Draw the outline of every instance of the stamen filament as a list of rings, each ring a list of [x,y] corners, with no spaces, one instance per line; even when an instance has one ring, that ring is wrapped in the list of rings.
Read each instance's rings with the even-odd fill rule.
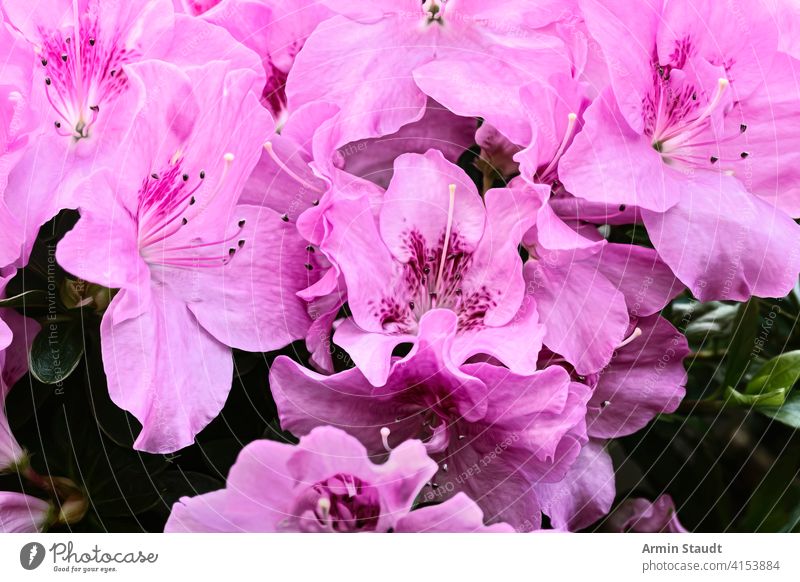
[[[268,140],[263,146],[270,156],[273,161],[278,165],[280,169],[301,185],[311,190],[319,193],[323,193],[323,191],[308,182],[292,170],[282,161],[280,159],[274,151],[272,143]]]
[[[380,431],[382,443],[386,451],[389,452],[393,449],[388,442],[388,438],[391,432],[388,427],[381,427]]]
[[[633,331],[630,336],[621,342],[617,347],[617,350],[629,344],[636,339],[642,335],[642,331],[640,327],[636,327]]]
[[[563,154],[575,130],[578,115],[572,112],[568,114],[568,124],[561,142],[553,158],[543,172],[541,172],[541,176],[544,177],[548,175],[555,167],[558,161]]]
[[[437,276],[434,288],[436,293],[440,288],[450,240],[452,229],[454,214],[455,192],[456,188],[456,184],[449,184],[449,200],[448,213],[445,233],[441,257]],[[432,307],[436,308],[436,295],[432,295]]]

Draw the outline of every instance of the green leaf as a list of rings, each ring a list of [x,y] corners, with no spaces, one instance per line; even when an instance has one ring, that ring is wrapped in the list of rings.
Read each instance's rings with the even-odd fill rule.
[[[763,365],[755,376],[747,385],[745,392],[749,394],[756,394],[783,388],[788,392],[800,378],[800,350],[796,350],[784,353],[770,360]]]
[[[728,386],[725,391],[725,399],[735,403],[743,407],[779,407],[784,403],[786,396],[786,389],[780,388],[772,391],[759,394],[744,394]]]
[[[51,321],[44,324],[42,329],[33,342],[29,355],[30,372],[36,379],[45,384],[55,384],[59,383],[69,376],[76,368],[84,352],[84,345],[81,321],[72,319],[65,321]]]
[[[800,394],[796,390],[786,399],[782,406],[766,408],[759,408],[759,412],[782,423],[794,428],[800,428]]]
[[[734,323],[733,334],[725,357],[726,371],[723,384],[727,386],[736,386],[741,380],[751,363],[754,344],[757,335],[760,320],[759,309],[759,302],[758,298],[753,298],[740,306]]]
[[[83,353],[83,341],[80,322],[70,321],[52,321],[45,323],[41,331],[33,341],[28,355],[30,372],[35,379],[45,384],[56,384],[66,379],[74,370],[77,366]]]
[[[35,307],[42,307],[46,306],[47,298],[47,293],[43,290],[30,290],[8,298],[0,299],[0,308],[12,308]]]

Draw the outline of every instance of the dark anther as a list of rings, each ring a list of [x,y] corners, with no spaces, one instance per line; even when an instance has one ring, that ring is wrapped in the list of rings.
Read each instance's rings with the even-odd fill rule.
[[[188,181],[189,177],[189,175],[187,174],[183,174],[182,177],[183,181]]]
[[[186,225],[188,223],[188,219],[184,217],[183,216],[181,223],[182,221],[182,225]]]
[[[191,205],[195,204],[196,200],[194,196],[191,196],[189,204]]]
[[[230,248],[228,252],[229,257],[233,257],[236,251],[236,249],[234,248]]]
[[[742,159],[746,159],[749,155],[749,152],[742,152],[741,151],[740,156]]]
[[[608,400],[603,400],[605,401],[601,402],[601,408],[606,408],[609,404],[610,406],[610,401]]]
[[[309,252],[315,252],[315,249],[313,245],[309,245],[307,246],[306,247],[306,251]]]
[[[245,244],[245,240],[244,239],[240,239],[237,243],[239,249],[240,248],[241,249],[244,245]]]
[[[695,92],[693,92],[691,96],[692,101],[693,100],[697,100],[697,93]]]
[[[246,220],[244,219],[242,219],[238,221],[238,225],[240,228],[245,226],[244,225],[246,224]]]
[[[320,202],[318,199],[316,201],[315,199],[312,203],[313,206],[318,206]]]
[[[42,60],[41,58],[41,63],[43,66],[47,66],[48,62],[47,59],[43,58]]]
[[[201,180],[205,178],[205,174],[206,175],[204,170],[201,170],[199,174],[199,176]]]
[[[65,40],[65,41],[68,45],[71,41],[71,37],[67,37]]]
[[[619,204],[619,211],[622,212],[626,210],[626,206],[625,204],[621,204],[620,206]]]
[[[113,77],[116,75],[117,71],[114,69],[113,68],[110,72],[110,76]]]
[[[287,214],[282,214],[280,218],[281,218],[282,221],[287,222],[289,221],[289,218]]]
[[[304,265],[307,270],[309,271],[313,270],[313,266],[309,263],[305,263]]]
[[[457,288],[455,291],[455,293],[457,296],[461,296],[462,294],[462,290],[461,288]]]
[[[710,158],[710,162],[713,164],[715,164],[719,159],[719,158],[715,156],[711,156]]]
[[[94,46],[96,41],[95,40],[94,38],[90,38],[89,41],[90,46]]]
[[[51,80],[48,76],[46,79],[45,77],[45,82],[47,86],[51,85]]]
[[[56,128],[60,128],[61,127],[61,123],[59,121],[55,121],[54,123]]]
[[[427,275],[428,274],[430,273],[430,268],[426,266],[426,267],[423,268],[423,273]]]
[[[409,304],[410,309],[415,309],[415,303],[414,301],[410,301]]]
[[[747,129],[747,125],[745,124],[740,124],[740,133],[744,133]]]
[[[151,176],[154,180],[158,180],[159,179],[159,175],[156,173],[152,173]]]
[[[68,57],[69,56],[65,53],[62,53],[61,56],[62,61],[65,62],[67,61]]]
[[[91,110],[95,112],[99,112],[99,105],[93,105],[89,107],[90,109]]]

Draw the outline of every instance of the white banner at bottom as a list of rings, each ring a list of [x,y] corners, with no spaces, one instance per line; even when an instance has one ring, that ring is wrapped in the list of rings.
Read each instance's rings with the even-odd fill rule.
[[[0,535],[0,580],[106,580],[110,581],[175,580],[219,580],[223,582],[253,577],[265,581],[324,580],[328,582],[346,581],[473,580],[523,581],[595,579],[632,580],[757,580],[761,581],[800,580],[799,536],[793,534],[424,534],[420,535],[230,534],[8,534]]]

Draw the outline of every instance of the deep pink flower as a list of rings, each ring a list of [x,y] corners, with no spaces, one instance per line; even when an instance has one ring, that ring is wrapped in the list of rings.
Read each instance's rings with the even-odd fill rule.
[[[303,303],[294,293],[307,285],[303,241],[278,213],[264,207],[236,204],[243,187],[262,150],[262,143],[273,127],[268,114],[257,101],[260,79],[256,73],[234,69],[221,60],[199,68],[182,70],[159,61],[129,66],[127,75],[147,88],[148,97],[119,153],[119,168],[96,173],[82,186],[81,219],[59,244],[56,259],[69,272],[91,282],[119,290],[105,314],[101,326],[103,358],[112,400],[138,418],[144,427],[134,446],[152,452],[168,452],[189,445],[197,433],[220,411],[232,383],[231,346],[251,351],[270,351],[304,336],[310,322]]]
[[[35,533],[41,531],[47,523],[51,515],[52,508],[47,501],[21,493],[0,491],[0,533]]]
[[[598,438],[614,438],[629,435],[645,427],[656,415],[674,412],[684,395],[687,376],[682,362],[690,352],[686,338],[665,319],[656,315],[633,321],[629,342],[617,349],[609,365],[598,373],[587,376],[586,381],[594,390],[588,407],[587,430],[590,436]]]
[[[627,499],[621,503],[609,518],[609,524],[614,531],[625,532],[650,533],[686,533],[687,531],[679,521],[672,498],[665,493],[652,503],[644,498]]]
[[[552,483],[541,483],[537,489],[537,493],[544,512],[549,516],[553,528],[559,530],[576,531],[589,526],[608,513],[613,503],[616,494],[614,470],[611,458],[601,441],[592,440],[582,447],[579,455],[565,476],[560,481]]]
[[[395,160],[393,180],[382,199],[337,197],[325,214],[329,232],[321,248],[341,270],[347,285],[348,302],[354,316],[337,327],[333,340],[350,354],[357,366],[376,387],[385,383],[391,369],[391,355],[397,344],[414,343],[421,318],[431,310],[449,310],[458,317],[458,332],[454,341],[452,358],[459,364],[478,354],[492,355],[515,372],[525,374],[535,370],[542,332],[533,302],[526,295],[517,245],[532,223],[539,201],[525,192],[501,189],[489,191],[482,200],[470,178],[461,169],[446,161],[440,152],[432,149],[423,155],[405,154]]]
[[[458,366],[451,356],[457,341],[457,316],[448,310],[434,310],[421,317],[418,342],[407,357],[395,360],[387,383],[376,389],[358,368],[330,376],[318,375],[281,356],[273,364],[269,381],[284,429],[304,435],[317,426],[330,424],[348,431],[366,445],[371,455],[381,456],[398,443],[411,438],[422,439],[429,454],[440,464],[438,473],[424,495],[427,500],[443,500],[462,490],[481,506],[489,521],[501,519],[515,525],[538,519],[537,483],[559,481],[585,441],[584,424],[585,404],[590,392],[585,385],[570,382],[566,370],[555,366],[523,377],[491,363],[477,363]]]
[[[407,441],[395,448],[385,463],[375,464],[368,458],[366,449],[352,436],[332,427],[319,427],[301,439],[297,446],[264,440],[254,442],[244,448],[230,472],[225,489],[191,498],[183,498],[175,504],[165,528],[168,532],[384,532],[392,529],[411,509],[417,495],[436,470],[436,463],[426,456],[425,447],[418,441]]]
[[[527,144],[529,139],[527,123],[518,116],[518,88],[534,79],[546,80],[556,70],[570,71],[571,64],[562,41],[555,36],[540,33],[536,29],[553,21],[555,6],[538,6],[521,0],[505,0],[491,5],[477,0],[440,1],[388,0],[366,3],[354,3],[347,0],[326,0],[325,4],[340,14],[320,24],[312,33],[298,56],[287,83],[289,106],[293,110],[313,101],[329,101],[341,108],[342,139],[335,147],[360,139],[392,134],[403,125],[422,118],[428,95],[458,115],[484,117],[490,124],[507,126],[511,141]]]
[[[594,202],[637,206],[659,255],[700,300],[719,299],[745,300],[751,296],[782,296],[794,285],[800,266],[800,229],[790,217],[800,213],[799,190],[790,186],[798,173],[797,118],[800,89],[791,71],[799,70],[791,57],[777,53],[777,31],[759,2],[737,2],[738,17],[731,18],[729,7],[712,1],[690,3],[651,1],[632,11],[628,3],[617,0],[589,0],[580,3],[589,30],[602,48],[609,66],[611,85],[586,110],[584,127],[560,162],[560,178],[569,193]]]
[[[483,513],[478,505],[463,493],[458,493],[453,497],[439,504],[426,506],[415,510],[398,520],[394,531],[401,533],[510,533],[516,531],[511,525],[503,522],[485,526]]]

